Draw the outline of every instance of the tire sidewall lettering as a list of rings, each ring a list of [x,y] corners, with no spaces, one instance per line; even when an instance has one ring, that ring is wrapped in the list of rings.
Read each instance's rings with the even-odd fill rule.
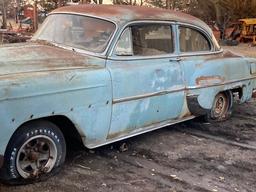
[[[9,171],[9,175],[12,179],[16,179],[21,178],[21,177],[18,172],[16,166],[16,162],[18,154],[19,151],[23,144],[29,139],[35,136],[40,136],[40,135],[44,136],[48,136],[50,138],[56,143],[57,151],[57,157],[56,162],[53,169],[59,166],[60,166],[63,155],[62,152],[62,147],[60,141],[60,139],[53,129],[49,128],[40,128],[29,131],[28,131],[22,135],[11,149],[9,159],[9,168],[8,166]]]

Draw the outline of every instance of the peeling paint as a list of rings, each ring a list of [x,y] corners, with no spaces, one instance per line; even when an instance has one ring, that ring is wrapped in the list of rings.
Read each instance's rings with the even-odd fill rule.
[[[223,83],[225,80],[225,78],[220,76],[201,76],[196,79],[196,84],[198,85],[202,85],[204,86],[218,84]]]
[[[185,56],[175,49],[175,53],[181,60],[172,60],[173,55],[151,59],[146,58],[121,60],[115,59],[106,59],[110,56],[102,53],[102,57],[90,56],[84,53],[79,53],[50,45],[44,42],[30,42],[25,44],[18,44],[1,46],[0,57],[0,109],[0,116],[5,118],[0,119],[1,128],[0,141],[0,155],[4,153],[7,145],[15,129],[25,122],[54,115],[65,116],[73,122],[82,138],[85,145],[91,148],[109,143],[115,140],[145,132],[175,123],[194,118],[194,114],[188,107],[188,96],[196,97],[195,103],[203,110],[210,110],[216,94],[227,90],[242,89],[241,103],[249,100],[251,96],[255,97],[256,79],[255,73],[256,69],[256,60],[249,60],[230,52],[216,52],[206,55],[193,55]],[[184,22],[202,28],[211,34],[209,27],[198,19],[182,13],[160,9],[125,6],[90,5],[64,7],[56,10],[53,14],[61,13],[82,14],[103,18],[116,22],[119,30],[130,21],[139,20],[158,20]]]

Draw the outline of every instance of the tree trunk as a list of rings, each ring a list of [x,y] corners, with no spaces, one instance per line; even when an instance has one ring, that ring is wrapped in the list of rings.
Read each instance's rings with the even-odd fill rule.
[[[62,7],[63,5],[63,0],[58,0],[58,7]]]
[[[166,0],[166,9],[170,9],[171,8],[171,4],[170,0]]]
[[[3,19],[2,27],[3,29],[7,29],[7,8],[5,0],[3,0],[2,3],[2,21]]]
[[[20,19],[20,0],[16,0],[16,6],[17,4],[16,10],[16,14],[15,19],[16,17],[16,23],[18,23]]]
[[[38,4],[37,0],[35,0],[34,5],[34,23],[33,21],[34,26],[32,27],[34,27],[34,31],[36,31],[38,28],[38,15],[37,4]]]
[[[216,22],[218,27],[220,31],[220,39],[223,40],[225,39],[225,32],[226,30],[224,24],[224,17],[223,13],[224,14],[221,5],[220,7],[220,2],[219,4],[218,0],[215,0],[214,2],[213,0],[216,14]]]

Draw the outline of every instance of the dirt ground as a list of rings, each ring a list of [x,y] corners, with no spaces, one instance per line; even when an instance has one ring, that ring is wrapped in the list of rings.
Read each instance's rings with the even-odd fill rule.
[[[233,117],[230,120],[223,123],[211,124],[202,123],[199,119],[194,120],[135,137],[118,143],[99,148],[93,151],[89,151],[78,145],[74,145],[69,151],[68,157],[64,167],[61,173],[45,182],[39,183],[32,185],[14,187],[6,186],[0,184],[0,192],[74,192],[78,191],[101,192],[113,191],[118,192],[208,192],[256,192],[256,116],[256,100],[242,105],[235,104]],[[227,47],[242,54],[246,53],[256,57],[256,48],[248,48],[246,51],[247,45],[242,45],[238,47]]]
[[[251,46],[251,44],[239,44],[239,46],[223,46],[224,49],[227,49],[237,53],[240,55],[242,55],[252,57],[256,57],[256,46]]]

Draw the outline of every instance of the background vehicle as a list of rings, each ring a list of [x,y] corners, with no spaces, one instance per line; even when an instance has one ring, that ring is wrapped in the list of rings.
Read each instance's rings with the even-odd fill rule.
[[[241,19],[239,20],[241,24],[241,33],[240,37],[241,41],[251,40],[254,46],[255,45],[256,47],[256,19]]]

